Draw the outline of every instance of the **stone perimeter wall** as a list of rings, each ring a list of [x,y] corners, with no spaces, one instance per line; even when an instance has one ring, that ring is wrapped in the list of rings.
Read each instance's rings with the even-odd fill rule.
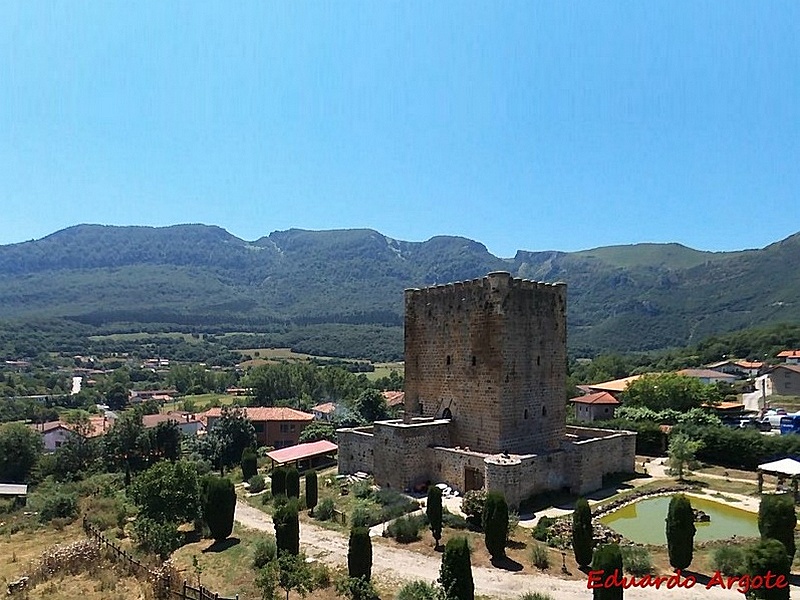
[[[575,494],[585,494],[601,488],[604,475],[633,472],[635,467],[635,432],[569,427],[560,451],[530,455],[490,455],[448,446],[448,422],[429,420],[408,425],[395,422],[376,423],[374,427],[337,431],[339,446],[339,474],[361,471],[373,474],[378,485],[403,491],[425,482],[444,482],[463,493],[465,489],[465,467],[477,469],[483,474],[485,489],[503,492],[510,506],[515,507],[525,499],[538,494],[566,489]]]

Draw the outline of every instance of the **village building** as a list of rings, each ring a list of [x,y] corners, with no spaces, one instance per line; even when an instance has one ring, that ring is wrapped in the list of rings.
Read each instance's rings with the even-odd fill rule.
[[[286,407],[249,407],[241,409],[245,415],[253,424],[255,431],[258,446],[269,446],[277,449],[295,445],[299,442],[300,435],[307,425],[314,420],[314,415]],[[211,430],[222,414],[222,408],[216,407],[210,409],[200,416],[206,421],[206,430]]]
[[[512,507],[534,494],[563,489],[581,495],[601,488],[604,475],[635,470],[635,432],[566,426],[566,285],[541,283],[514,278],[502,271],[477,280],[405,291],[405,390],[403,419],[375,422],[372,426],[338,430],[339,473],[369,472],[379,486],[402,490],[420,488],[435,482],[445,482],[460,492],[481,488],[502,491]]]
[[[570,399],[570,403],[574,406],[576,422],[591,422],[602,420],[613,419],[616,407],[621,404],[614,396],[607,392],[597,392]]]
[[[800,365],[800,350],[786,350],[779,353],[776,357],[783,359],[785,364],[789,364]]]
[[[336,410],[336,405],[331,402],[327,402],[316,405],[310,409],[315,420],[329,422],[333,420],[333,417]]]
[[[773,394],[785,396],[796,395],[800,395],[800,364],[791,364],[790,363],[777,365],[769,370],[767,374]]]
[[[684,369],[676,372],[677,374],[685,377],[689,377],[697,379],[704,384],[726,383],[731,384],[735,382],[738,378],[736,375],[725,373],[710,369]]]
[[[52,452],[66,443],[72,436],[79,435],[85,438],[95,438],[103,435],[113,426],[114,420],[104,416],[94,416],[89,418],[85,426],[80,426],[62,421],[53,421],[44,423],[32,424],[29,426],[36,431],[42,434],[44,450],[48,452]]]
[[[174,411],[164,414],[143,415],[142,419],[142,424],[147,429],[156,427],[161,423],[175,423],[183,435],[188,436],[194,436],[206,428],[203,423],[195,414],[182,411]]]

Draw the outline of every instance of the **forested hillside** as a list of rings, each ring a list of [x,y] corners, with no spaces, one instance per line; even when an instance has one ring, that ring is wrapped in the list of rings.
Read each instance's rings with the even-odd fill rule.
[[[39,240],[0,247],[0,317],[16,327],[27,322],[70,322],[105,331],[180,329],[195,331],[256,331],[300,345],[305,350],[346,348],[348,354],[362,345],[372,348],[383,343],[389,357],[401,354],[403,289],[480,277],[493,270],[506,270],[518,277],[568,283],[569,344],[573,352],[644,350],[687,345],[710,335],[749,327],[800,321],[800,272],[793,266],[800,263],[800,233],[760,250],[725,253],[701,252],[675,244],[646,244],[600,248],[575,253],[518,251],[514,258],[494,257],[481,243],[461,237],[439,236],[424,242],[397,241],[371,230],[308,231],[288,229],[248,243],[214,226],[184,225],[162,228],[83,225],[66,229]]]

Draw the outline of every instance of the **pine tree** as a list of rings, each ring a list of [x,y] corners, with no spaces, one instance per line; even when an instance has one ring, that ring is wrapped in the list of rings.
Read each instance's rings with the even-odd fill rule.
[[[271,494],[273,498],[284,495],[286,495],[286,470],[282,467],[277,467],[272,470],[271,477]]]
[[[504,496],[501,492],[493,491],[489,491],[486,496],[482,520],[486,547],[492,557],[493,560],[501,559],[505,557],[505,547],[507,542],[508,532],[508,507]]]
[[[285,482],[286,488],[286,495],[291,498],[299,498],[300,492],[300,478],[298,470],[294,467],[290,467],[286,472]]]
[[[467,539],[463,537],[456,537],[449,540],[444,551],[441,564],[439,581],[444,589],[446,596],[449,600],[474,600],[474,585],[471,568],[470,551]]]
[[[758,524],[762,539],[774,539],[780,541],[784,546],[791,563],[796,551],[794,532],[797,521],[793,499],[790,494],[773,494],[762,496],[759,508]]]
[[[251,448],[245,448],[242,454],[240,463],[241,465],[243,481],[247,482],[254,476],[257,474],[257,456],[255,451]]]
[[[579,566],[584,567],[589,565],[592,560],[593,538],[592,517],[590,508],[587,500],[583,498],[579,498],[576,504],[572,517],[572,543],[575,559]]]
[[[305,474],[305,495],[306,505],[310,510],[312,517],[313,515],[313,511],[317,504],[318,500],[318,480],[316,471],[312,470],[308,470]]]
[[[622,555],[618,544],[607,544],[599,547],[595,550],[591,566],[593,571],[602,571],[602,578],[604,581],[606,577],[613,575],[616,569],[621,579],[623,571]],[[593,589],[593,600],[622,600],[623,597],[624,587],[610,587],[612,588],[597,587]]]
[[[277,505],[273,516],[278,554],[287,554],[297,555],[299,552],[299,530],[298,503],[296,499],[290,499],[289,501]]]
[[[431,531],[434,538],[436,547],[438,548],[442,533],[442,520],[443,516],[442,497],[441,489],[435,486],[429,486],[428,490],[426,508],[426,512],[429,522]]]
[[[666,523],[666,534],[670,564],[676,569],[685,569],[691,564],[693,556],[693,544],[695,532],[694,513],[689,499],[684,494],[677,494],[672,497],[669,505]]]
[[[349,577],[354,578],[365,578],[368,582],[371,577],[372,555],[372,547],[368,529],[364,527],[353,527],[350,532],[348,552],[348,569]]]
[[[226,539],[232,533],[236,502],[236,495],[234,486],[231,481],[226,478],[216,477],[211,477],[204,480],[204,489],[202,497],[203,503],[203,516],[214,540],[219,541]]]

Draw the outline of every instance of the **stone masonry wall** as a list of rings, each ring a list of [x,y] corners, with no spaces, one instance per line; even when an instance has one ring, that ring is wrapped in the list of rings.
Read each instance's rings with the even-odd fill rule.
[[[337,430],[338,458],[338,474],[350,474],[362,471],[368,473],[373,473],[374,467],[373,455],[374,437],[372,427],[345,429]]]
[[[375,426],[373,473],[376,481],[379,485],[402,491],[428,481],[433,481],[436,475],[432,468],[433,447],[450,445],[449,421],[440,420],[420,423],[378,422]]]
[[[580,428],[570,428],[574,430],[584,429],[583,434],[587,435],[592,431],[596,432],[596,437],[580,439],[572,442],[565,442],[564,449],[572,456],[568,460],[571,492],[579,494],[583,494],[602,488],[602,477],[608,474],[633,472],[635,468],[635,445],[636,433],[624,431],[596,430]]]
[[[452,443],[478,452],[491,453],[528,453],[557,449],[564,432],[566,345],[565,320],[565,286],[542,284],[513,278],[507,273],[493,273],[483,279],[405,291],[405,409],[406,419],[418,414],[440,418],[449,413],[452,417]]]

